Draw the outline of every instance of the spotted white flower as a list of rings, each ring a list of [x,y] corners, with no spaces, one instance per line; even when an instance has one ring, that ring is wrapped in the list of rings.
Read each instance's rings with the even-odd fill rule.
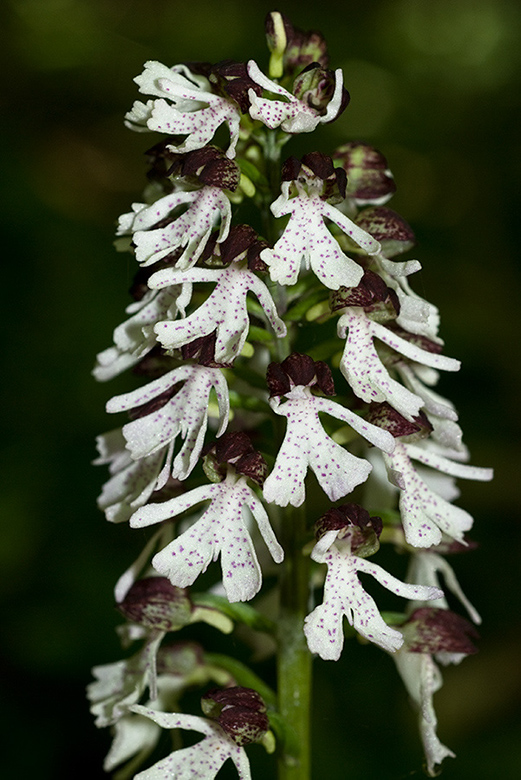
[[[326,434],[318,415],[322,412],[347,423],[358,433],[375,446],[389,452],[394,448],[394,439],[389,433],[367,422],[353,412],[328,399],[313,396],[309,387],[298,385],[285,394],[287,399],[283,404],[278,397],[270,398],[270,404],[275,413],[287,417],[287,430],[273,469],[264,485],[264,496],[267,501],[282,506],[299,506],[305,501],[305,478],[309,466],[313,470],[321,487],[332,501],[348,494],[358,485],[364,482],[371,470],[371,466],[366,460],[356,457]]]
[[[220,227],[217,241],[221,242],[228,236],[231,219],[231,208],[230,201],[221,188],[214,186],[204,186],[197,190],[177,190],[159,199],[152,204],[136,203],[132,205],[133,211],[120,217],[118,235],[132,234],[136,258],[143,267],[151,265],[181,248],[185,249],[175,263],[177,268],[185,269],[194,265],[203,251],[213,228],[220,222]],[[155,225],[164,220],[179,206],[187,206],[187,210],[163,226],[154,229]]]
[[[344,615],[360,635],[390,652],[396,651],[404,642],[401,633],[387,625],[381,616],[373,599],[363,588],[358,576],[358,572],[369,574],[387,589],[405,598],[428,600],[442,597],[443,593],[439,588],[405,583],[391,575],[380,566],[351,553],[351,541],[347,539],[338,539],[339,529],[327,531],[317,542],[311,554],[312,559],[320,563],[327,563],[328,569],[324,589],[323,603],[318,606],[306,617],[304,629],[310,651],[319,654],[324,660],[338,660],[342,651],[344,639],[342,625]]]
[[[203,501],[210,500],[210,505],[199,520],[152,559],[152,565],[159,572],[169,578],[173,585],[180,587],[192,585],[200,574],[205,571],[212,560],[216,560],[220,555],[225,592],[230,602],[245,601],[254,597],[261,587],[262,577],[256,553],[248,529],[248,517],[246,507],[253,516],[262,536],[274,560],[279,564],[283,558],[283,550],[277,541],[264,506],[249,486],[244,476],[238,477],[231,468],[223,482],[198,487],[183,495],[162,503],[147,505],[136,512],[129,521],[133,528],[141,528],[177,516],[186,510]]]
[[[369,317],[361,306],[351,306],[345,308],[338,322],[337,331],[340,338],[346,338],[345,346],[340,364],[340,369],[356,395],[368,402],[382,402],[386,401],[408,420],[416,416],[424,402],[422,397],[412,392],[391,377],[378,355],[372,340],[376,338],[410,360],[433,368],[451,371],[459,371],[460,361],[422,349]]]
[[[158,291],[148,291],[142,299],[129,305],[125,311],[131,316],[116,328],[113,335],[114,345],[101,352],[97,356],[97,361],[93,374],[98,381],[106,381],[116,376],[135,365],[153,349],[157,342],[153,327],[159,321],[175,319],[179,311],[184,314],[182,290],[182,286],[173,286],[164,290]]]
[[[271,100],[260,97],[250,88],[249,93],[250,103],[250,116],[254,119],[259,120],[272,130],[279,127],[284,131],[290,133],[313,132],[319,124],[329,122],[336,118],[342,106],[343,92],[343,77],[341,69],[335,70],[335,86],[333,95],[323,115],[305,101],[300,99],[285,89],[281,85],[265,76],[252,59],[248,64],[248,73],[252,80],[266,91],[280,96],[286,100]]]
[[[162,487],[168,477],[168,473],[163,480],[159,480],[161,469],[164,459],[164,453],[160,451],[134,462],[126,446],[126,442],[120,428],[97,437],[97,445],[100,456],[94,461],[96,465],[109,464],[110,479],[103,486],[101,494],[98,499],[98,506],[105,514],[107,521],[116,523],[126,522],[137,508],[145,504],[154,490]]]
[[[253,292],[258,299],[270,324],[279,338],[286,335],[286,326],[278,315],[274,301],[264,282],[246,267],[245,263],[241,261],[222,269],[193,268],[186,271],[175,269],[164,269],[154,274],[149,281],[149,286],[154,289],[160,289],[172,285],[205,282],[215,282],[215,287],[212,293],[198,309],[187,317],[171,322],[160,322],[155,327],[155,332],[160,343],[167,349],[179,348],[216,331],[215,361],[221,363],[233,362],[243,348],[248,334],[249,320],[246,302],[248,292]]]
[[[456,462],[419,446],[398,441],[393,453],[384,455],[390,478],[401,490],[399,504],[406,540],[411,545],[417,547],[429,547],[437,545],[441,542],[442,532],[461,543],[465,533],[472,527],[473,519],[469,513],[438,495],[421,477],[411,462],[412,459],[452,477],[485,481],[492,479],[493,473],[491,469],[470,466]]]
[[[175,751],[166,758],[159,761],[150,768],[141,772],[135,776],[135,780],[210,780],[215,777],[225,762],[230,758],[236,767],[240,780],[251,780],[251,775],[249,761],[245,750],[231,739],[217,722],[204,718],[186,714],[161,712],[139,705],[133,705],[131,710],[150,719],[164,729],[181,729],[193,731],[203,734],[205,738],[193,746]]]
[[[210,393],[214,390],[217,397],[219,412],[219,425],[217,436],[221,435],[227,427],[229,412],[229,400],[227,383],[220,369],[196,365],[182,365],[145,386],[128,393],[112,398],[107,405],[107,412],[112,413],[131,410],[151,403],[150,414],[143,415],[123,426],[122,431],[132,458],[136,460],[150,456],[159,451],[166,451],[165,466],[171,476],[183,480],[191,473],[201,453],[208,422],[208,408]],[[172,464],[175,442],[179,435],[184,441]],[[157,409],[157,402],[166,396],[168,400]],[[184,386],[173,394],[177,384],[182,382]]]
[[[239,137],[240,111],[236,104],[211,92],[209,83],[205,78],[195,75],[185,66],[180,65],[170,69],[158,62],[152,61],[145,63],[145,71],[135,79],[142,94],[158,96],[145,104],[137,100],[131,112],[126,115],[126,123],[130,128],[139,130],[146,129],[173,135],[186,135],[185,141],[178,145],[169,145],[170,150],[185,153],[203,147],[211,141],[218,128],[224,123],[228,126],[230,134],[230,144],[227,151],[227,156],[232,159],[235,155],[235,148]]]
[[[300,193],[295,197],[290,198],[290,182],[286,181],[281,184],[282,193],[271,205],[271,210],[275,218],[290,214],[290,219],[284,231],[272,249],[266,249],[261,252],[261,259],[269,266],[271,279],[284,285],[296,284],[303,261],[305,269],[311,268],[326,287],[335,290],[341,286],[352,287],[358,284],[363,274],[363,268],[357,263],[343,253],[337,241],[325,225],[324,218],[332,221],[369,254],[377,253],[380,248],[379,243],[336,208],[320,198],[319,193],[309,188],[310,194],[296,181],[295,185]]]

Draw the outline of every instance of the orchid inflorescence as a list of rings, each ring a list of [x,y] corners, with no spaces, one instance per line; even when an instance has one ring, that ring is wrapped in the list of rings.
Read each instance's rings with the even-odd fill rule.
[[[338,119],[350,101],[341,70],[330,71],[325,41],[319,33],[299,31],[282,13],[271,12],[265,22],[270,59],[268,76],[252,61],[166,65],[149,61],[135,81],[147,102],[137,101],[125,118],[129,129],[162,134],[148,152],[148,183],[142,200],[119,219],[117,248],[132,253],[138,264],[125,321],[114,330],[114,344],[98,355],[94,376],[104,382],[130,369],[146,383],[107,402],[108,413],[127,412],[128,422],[98,438],[99,462],[111,470],[98,502],[109,521],[141,529],[155,526],[142,553],[117,582],[114,596],[126,623],[119,630],[124,646],[139,648],[121,662],[96,667],[88,693],[98,727],[112,726],[114,739],[104,765],[119,778],[213,778],[230,757],[241,779],[252,776],[245,744],[259,742],[278,756],[280,777],[308,778],[308,761],[297,721],[288,723],[292,705],[233,654],[215,654],[190,638],[190,625],[200,622],[227,635],[241,627],[241,641],[283,656],[286,647],[305,647],[294,658],[339,660],[347,635],[377,645],[391,655],[417,709],[429,775],[452,752],[438,740],[433,695],[442,683],[438,664],[456,663],[474,651],[475,628],[480,616],[464,595],[444,554],[468,550],[472,516],[452,502],[459,496],[453,478],[490,480],[491,470],[470,466],[453,404],[433,390],[441,371],[458,371],[460,362],[442,354],[438,310],[412,290],[407,278],[422,268],[416,259],[400,259],[416,242],[410,226],[386,205],[396,188],[384,156],[365,142],[347,142],[329,155],[316,151],[281,161],[282,148],[293,137]],[[405,583],[370,559],[384,542],[411,557]],[[401,612],[381,613],[358,574],[363,573],[406,601]],[[174,731],[173,753],[155,758],[163,729]],[[203,716],[185,712],[187,694],[200,688]],[[450,610],[441,582],[464,607],[471,622]],[[204,739],[184,747],[179,730],[198,731]],[[295,571],[291,600],[284,595]]]

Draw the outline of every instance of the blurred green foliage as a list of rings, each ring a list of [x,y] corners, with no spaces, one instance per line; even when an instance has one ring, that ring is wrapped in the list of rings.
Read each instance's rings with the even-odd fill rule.
[[[3,732],[9,743],[2,762],[5,777],[68,780],[79,772],[92,779],[104,777],[101,766],[109,735],[95,731],[82,693],[92,665],[118,659],[119,650],[113,630],[118,621],[110,603],[113,584],[143,543],[140,533],[106,524],[94,503],[105,474],[91,467],[95,435],[111,426],[103,407],[109,396],[129,387],[125,378],[97,387],[89,375],[95,353],[110,343],[112,329],[121,319],[133,270],[130,257],[117,255],[111,246],[114,220],[140,195],[145,171],[142,153],[152,141],[123,129],[122,117],[138,94],[132,80],[148,58],[167,62],[255,58],[263,68],[268,63],[262,22],[271,5],[257,0],[193,0],[5,0],[1,28],[3,122],[1,126],[4,352],[0,580],[3,606],[1,656],[4,685]],[[419,240],[418,255],[425,269],[412,280],[415,290],[440,306],[447,353],[464,360],[461,375],[442,379],[441,391],[455,400],[475,464],[497,468],[493,485],[462,485],[462,504],[475,515],[478,550],[455,561],[462,586],[484,615],[480,654],[445,672],[446,685],[436,698],[441,739],[459,755],[446,761],[445,778],[520,777],[519,738],[521,687],[519,569],[520,540],[517,486],[519,464],[519,233],[521,8],[517,0],[369,0],[337,6],[290,0],[279,6],[300,28],[319,28],[328,38],[333,66],[343,68],[352,103],[340,122],[294,142],[291,152],[328,151],[348,139],[366,140],[385,152],[399,189],[391,205],[412,223]],[[390,659],[374,648],[350,642],[339,664],[317,663],[315,752],[317,780],[421,777],[421,752],[415,721]]]

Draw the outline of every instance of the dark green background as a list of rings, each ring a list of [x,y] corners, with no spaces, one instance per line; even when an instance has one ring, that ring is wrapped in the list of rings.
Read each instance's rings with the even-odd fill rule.
[[[62,780],[77,777],[102,778],[101,761],[109,743],[108,734],[95,730],[83,696],[91,666],[119,658],[111,590],[143,541],[139,533],[105,523],[94,502],[106,472],[91,467],[95,435],[111,426],[104,413],[105,400],[128,387],[125,378],[99,387],[89,376],[95,353],[110,344],[112,329],[121,319],[133,270],[131,261],[112,249],[113,222],[140,195],[145,169],[142,154],[153,138],[126,131],[121,118],[138,94],[132,80],[148,58],[171,64],[185,60],[255,59],[266,68],[263,19],[272,6],[258,0],[172,2],[145,0],[8,0],[2,5],[2,206],[3,326],[2,535],[0,547],[0,590],[3,604],[0,666],[4,683],[2,776]],[[339,122],[299,141],[292,151],[330,151],[345,140],[366,140],[386,153],[399,189],[391,205],[413,225],[424,270],[413,279],[413,288],[440,307],[447,354],[463,359],[461,374],[444,378],[440,390],[455,401],[475,465],[494,466],[497,475],[493,485],[463,484],[462,504],[474,514],[478,551],[454,561],[463,587],[484,616],[480,654],[445,672],[446,685],[436,698],[440,736],[459,756],[444,763],[446,779],[517,778],[521,772],[519,703],[521,694],[519,558],[519,257],[521,6],[516,0],[368,0],[343,4],[287,2],[280,6],[300,28],[320,28],[328,39],[333,67],[341,66],[353,101]],[[422,777],[421,754],[415,721],[391,660],[375,648],[350,643],[339,664],[317,663],[315,747],[315,780]]]

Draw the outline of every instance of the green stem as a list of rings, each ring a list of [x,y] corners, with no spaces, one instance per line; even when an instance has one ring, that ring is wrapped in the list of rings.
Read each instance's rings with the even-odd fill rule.
[[[303,631],[304,619],[306,615],[309,589],[309,558],[301,553],[307,539],[305,513],[303,508],[284,510],[280,528],[281,541],[285,551],[285,559],[281,568],[280,589],[280,606],[278,638],[278,683],[279,711],[287,726],[292,732],[279,761],[279,780],[307,780],[311,777],[310,756],[310,726],[312,667],[312,657],[308,649]]]

